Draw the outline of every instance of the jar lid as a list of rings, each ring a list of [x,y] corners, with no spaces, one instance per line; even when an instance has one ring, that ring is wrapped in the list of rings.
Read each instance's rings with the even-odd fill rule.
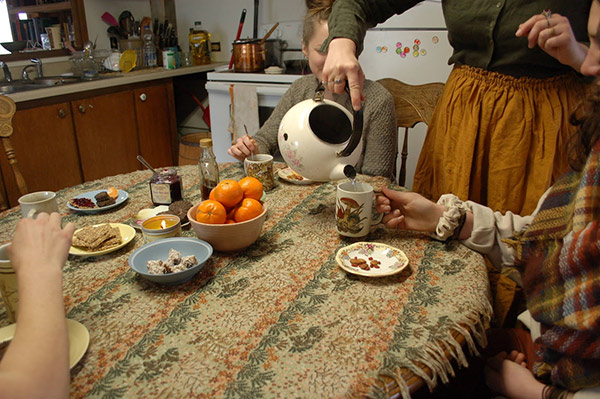
[[[200,147],[205,148],[213,147],[212,146],[212,139],[208,138],[201,138],[199,144],[200,142]]]
[[[161,169],[159,172],[160,175],[175,175],[177,174],[177,170],[173,168],[163,168],[165,169]]]

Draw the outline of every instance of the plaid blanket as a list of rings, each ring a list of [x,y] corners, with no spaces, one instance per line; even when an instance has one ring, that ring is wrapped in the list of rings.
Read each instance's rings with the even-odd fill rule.
[[[584,169],[580,172],[567,174],[554,185],[529,228],[516,237],[516,265],[521,272],[528,307],[534,318],[541,323],[542,362],[534,365],[534,372],[539,378],[549,380],[554,384],[572,390],[599,385],[600,378],[600,220],[600,140],[595,143]]]

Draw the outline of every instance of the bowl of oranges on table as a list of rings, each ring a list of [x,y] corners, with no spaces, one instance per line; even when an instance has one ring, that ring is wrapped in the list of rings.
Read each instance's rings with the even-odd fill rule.
[[[230,252],[242,250],[255,242],[261,234],[263,223],[266,218],[267,208],[261,201],[263,194],[263,187],[259,180],[253,177],[245,177],[238,181],[231,179],[222,180],[210,193],[209,199],[205,200],[189,209],[188,218],[197,237],[211,244],[216,251]]]

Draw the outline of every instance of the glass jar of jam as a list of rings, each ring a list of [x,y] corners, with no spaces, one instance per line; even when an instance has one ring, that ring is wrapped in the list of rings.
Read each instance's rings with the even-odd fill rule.
[[[181,176],[179,176],[176,169],[172,168],[166,168],[159,171],[159,173],[153,175],[152,179],[150,181],[150,190],[152,202],[155,206],[162,205],[168,205],[176,201],[182,200],[182,191]]]

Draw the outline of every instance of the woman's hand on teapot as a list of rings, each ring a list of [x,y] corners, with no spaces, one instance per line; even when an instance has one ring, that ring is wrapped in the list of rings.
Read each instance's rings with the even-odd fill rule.
[[[232,146],[227,150],[228,154],[241,161],[256,152],[258,148],[254,140],[250,136],[246,134],[236,140]]]
[[[414,192],[403,192],[391,190],[387,187],[383,187],[383,195],[377,195],[377,211],[384,214],[382,222],[389,228],[397,228],[427,232],[434,232],[437,224],[445,209],[444,207],[433,202]]]
[[[364,74],[356,56],[356,44],[350,39],[340,37],[334,39],[329,43],[326,60],[323,69],[322,78],[325,86],[328,90],[339,94],[344,92],[347,80],[354,111],[358,111],[361,107],[361,103],[364,99],[363,89],[365,78]]]

